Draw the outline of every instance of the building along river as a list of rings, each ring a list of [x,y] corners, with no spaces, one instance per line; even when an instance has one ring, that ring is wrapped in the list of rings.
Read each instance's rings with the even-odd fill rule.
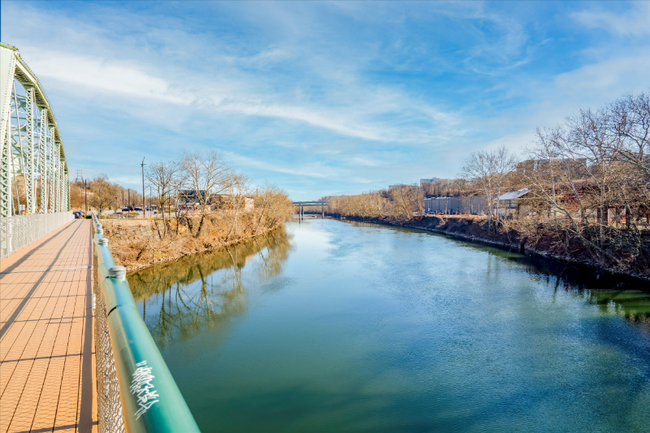
[[[598,289],[568,281],[521,255],[459,241],[426,232],[324,219],[309,219],[302,223],[293,222],[269,235],[213,253],[198,255],[131,274],[128,279],[146,322],[199,425],[206,432],[650,432],[650,294],[639,290]]]

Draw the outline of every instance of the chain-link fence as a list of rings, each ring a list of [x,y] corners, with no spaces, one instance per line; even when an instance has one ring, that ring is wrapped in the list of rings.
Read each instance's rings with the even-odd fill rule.
[[[137,308],[126,279],[126,268],[116,265],[98,219],[93,214],[94,242],[94,266],[96,274],[95,301],[95,340],[99,426],[100,433],[128,432],[133,433],[199,433],[198,427]]]
[[[8,256],[12,253],[43,237],[74,219],[73,212],[55,212],[55,213],[20,215],[8,217],[0,218],[0,259]]]
[[[98,412],[100,433],[116,433],[125,432],[119,386],[107,320],[107,311],[101,296],[95,287],[95,338]]]

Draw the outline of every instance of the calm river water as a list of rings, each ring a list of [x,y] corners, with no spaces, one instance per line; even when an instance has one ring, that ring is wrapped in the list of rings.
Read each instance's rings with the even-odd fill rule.
[[[593,289],[565,282],[516,254],[466,243],[424,232],[337,221],[316,219],[290,223],[285,230],[217,253],[199,255],[130,275],[129,281],[143,316],[202,431],[231,432],[650,432],[650,297],[644,292]]]

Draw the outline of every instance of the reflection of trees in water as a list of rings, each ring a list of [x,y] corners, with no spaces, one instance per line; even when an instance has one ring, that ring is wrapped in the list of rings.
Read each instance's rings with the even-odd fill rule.
[[[245,310],[245,291],[242,279],[242,271],[249,260],[257,256],[252,272],[263,278],[269,278],[281,273],[283,264],[292,248],[289,237],[283,227],[272,232],[241,243],[223,248],[217,251],[185,257],[177,261],[158,265],[130,274],[128,278],[131,290],[136,301],[141,301],[143,305],[143,316],[156,342],[162,346],[169,339],[186,338],[195,334],[204,326],[215,326],[227,319],[239,314]]]
[[[589,303],[598,306],[603,311],[613,311],[636,323],[650,324],[650,286],[641,280],[606,273],[600,270],[549,260],[538,259],[532,260],[528,257],[521,259],[514,259],[523,263],[525,261],[531,273],[544,275],[548,284],[554,284],[555,292],[562,290],[575,293]]]
[[[554,286],[556,294],[559,290],[569,291],[581,297],[588,303],[599,306],[603,311],[610,310],[622,315],[629,321],[646,325],[650,325],[650,284],[638,279],[611,274],[594,268],[540,257],[534,257],[522,255],[516,252],[489,246],[457,240],[458,243],[464,247],[488,252],[489,256],[487,272],[487,276],[498,270],[493,266],[498,264],[500,260],[491,260],[496,257],[520,264],[527,267],[528,272],[535,278],[545,279],[548,284]],[[377,224],[352,221],[345,221],[350,225],[363,228],[383,228]],[[391,231],[415,233],[418,231],[410,228],[390,227]],[[445,235],[431,234],[433,236],[443,236]]]
[[[615,312],[619,313],[632,322],[650,324],[650,293],[637,290],[631,290],[623,288],[615,288],[613,289],[603,289],[589,290],[585,292],[584,297],[592,304],[600,306],[603,309],[613,308]]]
[[[534,257],[522,255],[516,252],[479,245],[466,243],[465,247],[487,251],[491,257],[498,257],[524,266],[534,279],[543,280],[554,289],[553,300],[559,291],[570,292],[580,297],[590,304],[597,305],[604,311],[613,311],[636,323],[650,324],[650,284],[640,279],[610,273],[590,267],[541,257]],[[488,260],[488,267],[493,263]],[[493,270],[489,267],[488,272]]]

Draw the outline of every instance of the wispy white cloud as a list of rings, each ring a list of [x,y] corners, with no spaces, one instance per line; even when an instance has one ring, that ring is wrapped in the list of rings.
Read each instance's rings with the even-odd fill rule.
[[[599,29],[622,36],[640,36],[650,34],[650,3],[638,1],[640,2],[631,2],[627,11],[622,13],[602,9],[594,10],[585,9],[571,14],[573,19],[586,27]]]
[[[351,176],[350,171],[342,168],[330,167],[320,163],[309,163],[297,162],[293,164],[287,164],[283,165],[275,164],[227,151],[223,153],[232,161],[240,165],[262,169],[268,171],[310,178],[336,180],[347,179],[351,181],[362,183],[367,183],[373,181],[356,176]]]
[[[620,97],[627,92],[637,92],[647,90],[650,85],[650,58],[647,52],[634,55],[627,55],[612,57],[597,63],[585,65],[575,70],[560,74],[555,77],[555,87],[566,97],[580,97],[580,101],[584,103],[585,98],[594,93],[597,88],[598,99],[612,99]]]
[[[109,93],[115,93],[126,96],[154,99],[177,104],[189,104],[190,102],[187,97],[174,91],[171,87],[171,83],[161,78],[149,74],[133,66],[129,66],[128,62],[102,58],[78,55],[67,52],[58,52],[30,47],[26,47],[31,57],[29,64],[32,69],[38,71],[39,77],[44,77],[88,88],[92,88]]]
[[[536,128],[553,127],[561,123],[581,109],[601,107],[627,94],[639,93],[650,89],[650,62],[648,56],[642,52],[631,52],[627,55],[611,56],[563,73],[555,75],[551,80],[545,81],[535,80],[527,86],[520,85],[516,88],[522,94],[526,94],[531,97],[531,102],[524,107],[518,107],[493,118],[479,120],[478,129],[488,131],[501,131],[496,136],[488,135],[482,141],[475,144],[487,148],[505,146],[522,156],[534,140]]]
[[[38,70],[41,77],[48,78],[80,87],[82,92],[91,89],[116,97],[146,98],[173,104],[191,105],[250,116],[261,116],[295,121],[326,129],[345,136],[381,141],[412,142],[429,142],[432,134],[425,130],[432,126],[432,122],[450,125],[458,122],[452,113],[446,113],[426,104],[416,103],[390,89],[375,89],[375,93],[366,100],[347,107],[335,107],[311,103],[300,105],[291,104],[291,98],[285,103],[273,102],[279,99],[288,99],[276,93],[258,93],[245,83],[239,83],[235,91],[213,84],[196,88],[187,87],[184,82],[146,72],[130,59],[102,58],[59,51],[43,50],[28,46],[24,49],[34,60],[29,62],[34,70]],[[372,117],[401,110],[399,117],[410,111],[412,115],[425,120],[425,124],[405,130],[386,121],[376,122]],[[163,75],[165,71],[155,71]],[[205,94],[207,88],[212,93]]]
[[[333,113],[324,114],[306,107],[278,105],[274,104],[270,105],[260,102],[256,103],[252,102],[223,100],[215,106],[221,110],[248,115],[271,117],[299,121],[315,126],[331,130],[343,135],[371,140],[393,140],[397,139],[395,131],[390,131],[387,127],[383,132],[381,127],[374,127],[350,120],[342,119],[341,116]]]

